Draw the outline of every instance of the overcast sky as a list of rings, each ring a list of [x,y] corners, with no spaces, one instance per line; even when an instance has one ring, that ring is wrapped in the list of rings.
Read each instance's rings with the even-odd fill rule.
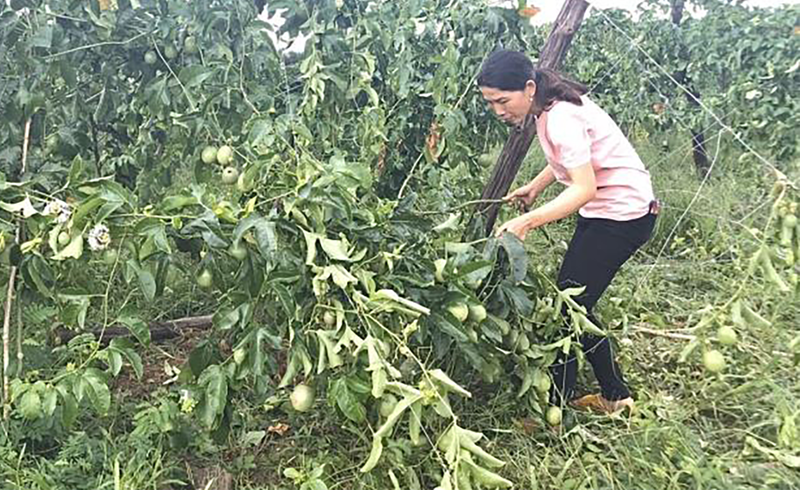
[[[566,0],[529,0],[528,5],[534,5],[542,10],[534,19],[538,23],[543,23],[552,22],[556,17]],[[635,9],[641,0],[586,0],[593,6],[600,8],[623,8],[631,10]],[[799,4],[800,0],[748,0],[744,3],[748,5],[762,7],[771,7],[780,6],[786,4]]]

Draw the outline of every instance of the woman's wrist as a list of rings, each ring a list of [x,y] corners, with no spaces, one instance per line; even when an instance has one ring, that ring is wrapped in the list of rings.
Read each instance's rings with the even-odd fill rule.
[[[525,231],[527,232],[531,230],[536,228],[541,225],[539,216],[536,209],[530,211],[524,215],[525,221]]]
[[[542,190],[542,186],[541,185],[537,180],[536,178],[527,184],[527,190],[529,195],[538,196]]]

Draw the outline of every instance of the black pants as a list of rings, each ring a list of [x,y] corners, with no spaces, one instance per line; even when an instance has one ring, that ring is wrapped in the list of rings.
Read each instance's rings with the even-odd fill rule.
[[[577,286],[586,286],[585,291],[574,299],[587,309],[589,319],[603,328],[591,311],[619,269],[637,249],[647,242],[652,233],[656,218],[656,214],[648,214],[640,218],[629,221],[617,221],[605,219],[578,217],[577,226],[566,253],[558,277],[558,287],[562,289]],[[602,394],[608,400],[619,400],[629,397],[630,393],[614,357],[612,346],[609,338],[586,334],[581,337],[582,348],[600,385]],[[561,404],[570,399],[576,382],[577,362],[576,357],[561,355],[551,367],[551,372],[554,382],[552,396],[554,403]]]

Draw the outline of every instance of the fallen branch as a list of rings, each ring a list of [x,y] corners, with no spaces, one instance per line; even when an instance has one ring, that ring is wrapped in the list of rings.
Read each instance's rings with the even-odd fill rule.
[[[188,317],[179,319],[161,322],[151,322],[149,326],[151,342],[160,342],[182,336],[184,330],[194,329],[205,330],[211,328],[213,315],[206,315],[204,316]],[[112,326],[102,331],[98,329],[87,332],[80,332],[63,328],[56,329],[54,333],[54,341],[60,344],[67,343],[74,338],[85,333],[89,333],[100,339],[102,344],[106,346],[113,338],[129,337],[133,335],[128,328],[123,326]]]
[[[696,336],[692,335],[671,332],[669,331],[662,331],[640,326],[635,326],[631,328],[631,332],[637,333],[641,333],[675,339],[680,340],[684,340],[691,341],[696,339]]]

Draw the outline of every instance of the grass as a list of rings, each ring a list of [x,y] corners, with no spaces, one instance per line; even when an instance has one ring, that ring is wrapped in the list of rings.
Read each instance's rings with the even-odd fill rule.
[[[516,400],[514,385],[479,386],[477,399],[457,406],[464,426],[486,433],[485,448],[509,463],[500,471],[520,488],[577,490],[780,489],[800,488],[800,473],[790,465],[800,453],[800,378],[787,346],[800,324],[800,302],[774,294],[758,276],[743,283],[739,252],[752,249],[754,242],[746,228],[763,227],[769,200],[757,170],[733,172],[733,158],[721,154],[717,171],[701,190],[685,151],[663,154],[661,148],[643,141],[638,148],[650,165],[656,190],[666,204],[651,242],[622,269],[599,306],[599,312],[615,337],[619,359],[637,399],[638,411],[632,418],[610,418],[568,411],[560,434],[548,430]],[[431,456],[412,452],[402,441],[386,446],[384,464],[368,475],[357,472],[370,447],[366,435],[349,430],[321,401],[309,415],[265,409],[251,400],[235,400],[232,431],[221,445],[212,443],[208,434],[192,434],[191,453],[175,444],[156,416],[131,422],[147,400],[153,408],[175,393],[157,383],[139,387],[128,379],[114,396],[120,403],[106,419],[81,421],[80,430],[52,445],[55,437],[47,426],[8,425],[0,436],[0,487],[12,489],[145,489],[176,490],[190,487],[198,468],[223,468],[232,475],[236,489],[256,490],[298,488],[304,483],[282,476],[288,467],[307,475],[324,463],[324,481],[328,489],[393,489],[387,473],[390,466],[402,489],[432,488],[437,465]],[[738,287],[772,323],[769,327],[752,324],[738,331],[740,343],[724,350],[730,366],[721,377],[704,373],[697,351],[684,362],[678,361],[690,335],[705,334],[695,329],[698,310],[709,305],[722,305]],[[571,222],[565,219],[529,236],[526,245],[545,271],[554,276],[571,231]],[[185,356],[185,347],[177,342],[145,353],[150,373]],[[161,306],[194,313],[206,303],[187,293],[184,302]],[[542,161],[539,152],[532,150],[519,181],[530,178]],[[578,389],[588,392],[596,390],[589,368],[582,369]],[[174,409],[169,423],[181,423],[181,414]]]
[[[661,331],[689,330],[696,319],[691,314],[706,305],[720,305],[729,299],[732,290],[740,286],[740,270],[730,251],[747,249],[753,246],[743,227],[762,226],[767,195],[756,183],[743,184],[740,175],[715,175],[698,194],[698,180],[687,169],[686,155],[677,155],[652,170],[656,191],[666,204],[651,242],[619,273],[600,306],[601,316],[616,329],[620,361],[637,398],[639,414],[628,421],[574,413],[574,423],[560,439],[513,434],[497,446],[507,454],[504,459],[517,462],[509,472],[530,488],[601,489],[624,488],[652,489],[707,488],[800,488],[800,474],[745,442],[751,437],[773,448],[781,430],[793,434],[792,442],[784,441],[784,451],[796,454],[799,447],[796,430],[787,428],[800,413],[800,383],[786,345],[797,333],[799,306],[789,298],[781,304],[768,305],[774,324],[767,328],[754,325],[741,332],[738,347],[726,352],[731,364],[723,377],[704,374],[696,355],[686,363],[677,362],[687,340],[659,335]],[[539,256],[559,255],[559,247],[538,234],[526,244]],[[747,297],[760,298],[769,287],[756,278],[743,286]],[[638,146],[645,160],[651,160],[656,150],[645,145]],[[584,368],[581,382],[587,391],[592,391],[590,375]],[[563,227],[555,234],[557,243],[566,239]]]

